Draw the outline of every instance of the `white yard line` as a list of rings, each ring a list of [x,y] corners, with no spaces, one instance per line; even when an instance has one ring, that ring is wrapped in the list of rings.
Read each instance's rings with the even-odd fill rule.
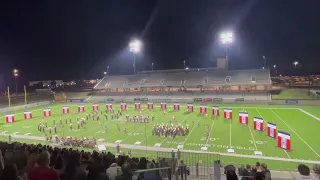
[[[256,110],[261,118],[263,118],[263,117],[257,107]],[[286,150],[283,150],[287,156],[287,157],[291,159],[291,158]],[[264,124],[265,124],[265,123],[264,122]]]
[[[213,122],[210,129],[209,136],[207,139],[206,144],[207,144],[211,136],[212,129],[215,123],[216,119],[216,117],[213,121]]]
[[[136,133],[142,130],[143,129],[145,129],[147,125],[150,125],[156,123],[154,122],[158,122],[155,120],[149,123],[144,123],[144,126],[135,131],[134,133]],[[127,136],[126,138],[121,141],[124,141],[129,138],[133,136]],[[139,122],[138,124],[140,124]],[[141,140],[141,142],[142,142],[142,141]]]
[[[248,127],[252,138],[253,143],[255,147],[255,150],[258,151],[258,150],[255,140],[253,136],[253,134],[251,130],[250,125],[246,126]]]
[[[41,108],[37,109],[31,110],[32,112],[37,111],[43,110],[45,108]],[[53,108],[57,107],[61,106],[60,107],[64,105],[55,105],[57,106],[52,106],[48,108]],[[25,112],[21,112],[19,113],[15,113],[15,115],[19,114],[23,114]],[[46,106],[50,104],[45,104],[47,105],[41,105],[40,107]],[[26,109],[20,109],[22,110],[26,110],[29,108],[24,108]],[[1,116],[0,118],[4,118],[6,116]],[[18,111],[20,111],[19,109]]]
[[[270,109],[272,113],[276,115],[278,119],[280,119],[293,133],[301,140],[319,157],[320,157],[320,155],[302,138],[301,137],[301,136],[296,133],[297,132],[293,130],[282,118],[271,109]]]
[[[198,124],[200,120],[201,119],[203,119],[203,117],[201,118],[199,119],[196,124],[192,129],[188,135],[185,139],[185,140],[182,145],[184,145],[187,140],[192,133],[196,126],[198,126]]]
[[[300,108],[298,108],[300,111],[309,116],[319,121],[320,121],[320,118],[319,118],[316,116]]]
[[[231,138],[232,134],[232,126],[231,119],[229,124],[230,128],[229,126],[230,131],[229,136],[230,136],[229,140],[229,144],[230,146],[229,147],[233,146],[232,145],[232,136]]]

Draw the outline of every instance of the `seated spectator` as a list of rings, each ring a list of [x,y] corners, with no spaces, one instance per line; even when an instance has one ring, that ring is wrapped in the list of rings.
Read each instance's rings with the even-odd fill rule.
[[[254,179],[257,180],[265,180],[265,174],[262,172],[257,172],[255,175]]]
[[[118,165],[115,161],[113,161],[109,168],[106,170],[106,172],[110,180],[115,180],[116,176],[120,174],[118,172],[120,171],[121,173],[121,167],[119,166]]]
[[[53,169],[58,173],[58,176],[61,172],[63,167],[63,161],[61,156],[57,156],[55,162],[54,167],[53,165]]]
[[[149,172],[145,172],[144,175],[144,180],[161,180],[161,178],[158,171],[147,171]],[[149,161],[147,164],[147,169],[152,169],[156,168],[154,163]]]
[[[132,180],[132,171],[131,167],[129,163],[123,163],[122,168],[121,167],[122,174],[117,176],[115,179],[116,180]]]
[[[5,167],[2,172],[0,178],[2,180],[22,180],[22,178],[18,175],[18,173],[19,175],[18,170],[15,164],[9,163],[11,164],[5,164]]]
[[[299,164],[301,165],[298,165],[298,169],[299,175],[298,175],[293,179],[298,180],[306,180],[311,179],[310,175],[310,171],[309,167],[303,164]]]
[[[320,165],[319,164],[315,164],[313,167],[313,172],[314,170],[315,175],[319,180],[320,178]]]
[[[66,161],[66,166],[61,176],[61,180],[86,180],[87,176],[85,169],[83,169],[80,165],[80,154],[76,152],[72,152],[69,157],[67,163]]]
[[[28,175],[28,173],[29,173],[31,169],[33,169],[37,161],[38,155],[38,148],[33,148],[32,150],[31,148],[30,155],[28,157],[26,170]]]
[[[228,170],[234,171],[235,173],[236,169],[235,166],[232,164],[228,164],[230,165],[226,165],[224,168],[224,174],[226,174]]]
[[[229,180],[238,180],[238,178],[234,170],[229,169],[228,171],[227,169],[226,175],[226,179]]]
[[[47,151],[43,151],[39,156],[37,160],[37,162],[35,166],[29,173],[29,180],[59,180],[58,175],[52,168],[51,170],[49,166],[50,162],[50,156],[48,152]]]
[[[247,168],[242,169],[242,171],[241,175],[239,174],[240,176],[244,176],[240,178],[242,179],[240,180],[248,180],[250,175],[249,173],[251,168],[251,166],[247,164],[246,167]]]
[[[100,155],[96,152],[94,152],[92,156],[93,158],[93,163],[88,167],[88,171],[89,171],[87,179],[90,180],[97,180],[99,178],[100,174],[105,172],[104,168],[102,164],[102,159]]]
[[[262,163],[260,167],[261,167],[261,171],[264,175],[266,180],[271,180],[271,174],[270,170],[267,169],[267,165],[264,163]]]

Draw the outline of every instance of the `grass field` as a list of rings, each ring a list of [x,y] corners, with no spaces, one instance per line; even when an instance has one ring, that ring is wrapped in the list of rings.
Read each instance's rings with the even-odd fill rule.
[[[146,147],[152,147],[157,143],[162,143],[161,147],[168,148],[177,148],[177,145],[183,145],[185,150],[191,150],[200,151],[201,147],[207,146],[209,152],[215,152],[222,153],[220,158],[223,163],[253,163],[257,161],[262,161],[268,163],[271,169],[288,170],[293,170],[301,161],[305,164],[313,164],[310,160],[320,162],[320,145],[318,135],[320,124],[320,107],[309,107],[270,105],[251,105],[219,104],[220,108],[229,107],[233,109],[233,120],[226,120],[222,117],[215,118],[211,114],[211,105],[208,105],[209,116],[205,117],[199,113],[199,105],[195,105],[195,112],[191,113],[186,112],[185,104],[181,104],[181,111],[172,111],[173,107],[168,104],[168,109],[165,116],[160,109],[160,104],[155,104],[154,110],[147,110],[147,103],[141,103],[141,108],[145,109],[141,114],[148,115],[154,115],[157,119],[147,124],[125,122],[125,114],[137,114],[133,104],[128,104],[128,109],[120,119],[116,120],[107,120],[103,117],[100,118],[100,124],[91,120],[87,124],[86,128],[80,129],[76,129],[76,121],[77,117],[84,118],[86,114],[92,111],[92,104],[85,104],[85,113],[77,113],[77,104],[67,104],[53,104],[49,106],[37,107],[32,110],[33,120],[24,120],[23,115],[23,111],[17,111],[15,115],[16,122],[12,123],[1,123],[1,132],[13,133],[17,132],[21,135],[32,132],[32,136],[45,136],[45,133],[38,132],[37,128],[37,124],[42,121],[47,121],[49,127],[53,125],[53,118],[58,125],[61,116],[64,124],[66,118],[72,118],[74,131],[69,131],[69,126],[59,127],[56,135],[61,136],[84,137],[90,138],[103,139],[109,143],[113,143],[117,140],[122,140],[122,144],[131,145],[138,141],[142,142],[138,149],[132,150],[133,155],[142,156],[149,154],[151,157],[156,153],[149,150],[146,153]],[[277,129],[291,134],[291,151],[286,151],[277,147],[277,141],[267,136],[267,131],[261,132],[253,130],[253,117],[263,117],[265,121],[265,128],[268,121],[277,124]],[[166,123],[171,120],[175,124],[184,124],[185,120],[190,127],[190,133],[186,136],[177,136],[175,139],[155,136],[151,134],[153,125],[160,123]],[[249,113],[249,126],[243,125],[238,123],[238,115],[239,111],[245,111]],[[44,118],[42,110],[47,107],[51,108],[52,116]],[[70,110],[70,114],[66,115],[62,115],[62,106],[69,106]],[[211,128],[209,139],[204,138],[206,129],[205,124]],[[231,146],[235,150],[237,157],[226,154]],[[33,143],[40,142],[33,140],[19,139],[18,141]],[[261,151],[263,155],[261,158],[254,155],[254,151]],[[100,104],[100,110],[105,110],[105,104]],[[116,124],[120,125],[122,131],[118,131]],[[118,104],[113,104],[114,109],[121,106]],[[127,127],[128,135],[122,130]],[[1,135],[1,139],[7,140],[7,137]],[[104,126],[108,126],[108,131],[105,132]],[[172,120],[172,116],[176,116],[176,120]],[[4,115],[0,115],[4,122]],[[114,151],[114,148],[110,148],[109,151]]]
[[[288,90],[283,90],[279,93],[281,94],[273,94],[272,97],[273,100],[290,100],[295,99],[293,100],[300,99],[307,100],[320,99],[315,94],[311,93],[309,95],[308,90],[304,89],[286,89]]]

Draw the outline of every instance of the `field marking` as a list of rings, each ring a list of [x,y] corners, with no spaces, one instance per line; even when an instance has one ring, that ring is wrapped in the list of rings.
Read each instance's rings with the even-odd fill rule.
[[[144,126],[135,131],[134,133],[136,133],[142,130],[143,128],[146,129],[146,126],[149,125],[153,124],[158,121],[155,120],[153,121],[152,121],[148,123],[144,123]],[[126,138],[121,141],[123,141],[127,140],[129,138],[133,136],[127,136]],[[133,123],[134,125],[136,124],[134,123]],[[139,122],[138,124],[140,124]]]
[[[232,127],[231,126],[232,124],[230,119],[229,128],[230,132],[229,134],[230,136],[229,141],[230,147],[229,145],[230,149],[232,145],[232,136],[231,138],[232,134]]]
[[[299,138],[301,139],[299,140],[302,140],[319,158],[320,156],[308,143],[291,128],[282,118],[271,109],[270,109],[273,114],[275,114],[279,120],[280,119],[294,134]]]
[[[320,164],[320,161],[316,161],[299,159],[293,159],[283,158],[268,156],[257,156],[253,155],[235,154],[226,153],[212,152],[207,152],[192,150],[188,150],[182,149],[181,152],[193,153],[204,154],[218,154],[224,156],[236,157],[245,158],[259,159],[259,160],[263,159],[268,160],[272,160],[289,162],[302,163],[316,164]],[[11,135],[12,138],[22,139],[35,140],[45,141],[44,137],[33,136],[17,135]],[[148,150],[153,151],[167,152],[171,152],[173,148],[154,147],[148,146]],[[125,149],[144,150],[145,150],[145,146],[133,146],[129,144],[121,144],[121,147]],[[105,144],[109,147],[117,147],[117,144],[113,143],[107,143]],[[0,136],[8,136],[8,134],[0,134]]]
[[[299,110],[305,114],[319,121],[320,121],[320,118],[319,118],[316,116],[300,108],[297,109]]]
[[[179,120],[179,124],[180,123],[184,121],[193,113],[189,113],[186,117],[185,115],[185,118],[181,120],[181,122]],[[164,137],[166,138],[161,142],[161,144],[164,143],[165,139],[166,141],[168,137]],[[197,125],[198,124],[194,125],[197,126]],[[190,133],[189,132],[189,134],[190,134]]]
[[[289,159],[291,159],[291,158],[286,150],[282,150],[285,152]]]
[[[215,118],[212,123],[209,134],[209,138],[208,136],[206,143],[207,144],[211,136],[212,129],[215,123],[216,119],[217,118]]]
[[[196,125],[194,126],[188,135],[185,139],[185,140],[182,145],[184,145],[187,140],[192,133],[196,126],[198,126],[198,124],[201,118],[201,121],[203,118],[204,117],[200,118],[199,118]]]
[[[253,143],[255,147],[256,151],[258,151],[258,150],[255,140],[253,136],[252,129],[251,131],[250,125],[246,126],[248,127],[253,141]]]

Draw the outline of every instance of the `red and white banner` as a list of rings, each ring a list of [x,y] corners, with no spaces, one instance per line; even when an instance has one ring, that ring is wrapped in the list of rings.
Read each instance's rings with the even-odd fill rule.
[[[255,130],[264,131],[264,122],[263,118],[255,117],[254,118],[254,128]]]
[[[6,119],[6,123],[10,123],[15,122],[15,119],[14,114],[7,114],[5,115]]]
[[[148,102],[148,109],[154,109],[154,104],[152,102]]]
[[[190,112],[194,112],[194,108],[193,104],[187,104],[187,111]]]
[[[248,113],[246,112],[239,112],[239,123],[248,125]]]
[[[78,108],[78,112],[85,112],[85,108],[84,105],[79,105]]]
[[[106,110],[111,110],[112,109],[112,105],[113,104],[109,103],[107,104],[106,105]]]
[[[278,147],[286,150],[290,150],[291,148],[291,138],[289,133],[279,131],[278,134]]]
[[[230,108],[225,108],[224,111],[224,118],[227,119],[232,119],[232,109]]]
[[[207,106],[203,105],[200,105],[200,113],[205,114],[207,113]]]
[[[62,109],[62,113],[65,114],[69,114],[70,112],[69,107],[67,106],[63,106]]]
[[[175,111],[179,111],[180,109],[180,104],[178,103],[174,103],[174,109]]]
[[[220,111],[218,106],[212,106],[212,115],[217,116],[221,115],[220,114]]]
[[[92,105],[92,110],[95,111],[99,111],[99,105],[95,104]]]
[[[166,110],[167,108],[167,104],[166,103],[162,103],[160,104],[161,110]]]
[[[44,109],[43,112],[44,117],[48,117],[51,116],[51,109],[47,108],[48,109]]]
[[[123,110],[127,110],[127,104],[125,103],[121,103],[120,105],[120,109]]]
[[[139,103],[135,103],[135,109],[140,110],[141,106],[141,104]]]
[[[268,128],[267,132],[268,130],[268,136],[274,138],[276,138],[277,132],[276,124],[268,122],[268,126],[267,124]]]
[[[30,111],[24,111],[24,119],[32,119],[32,112]]]

